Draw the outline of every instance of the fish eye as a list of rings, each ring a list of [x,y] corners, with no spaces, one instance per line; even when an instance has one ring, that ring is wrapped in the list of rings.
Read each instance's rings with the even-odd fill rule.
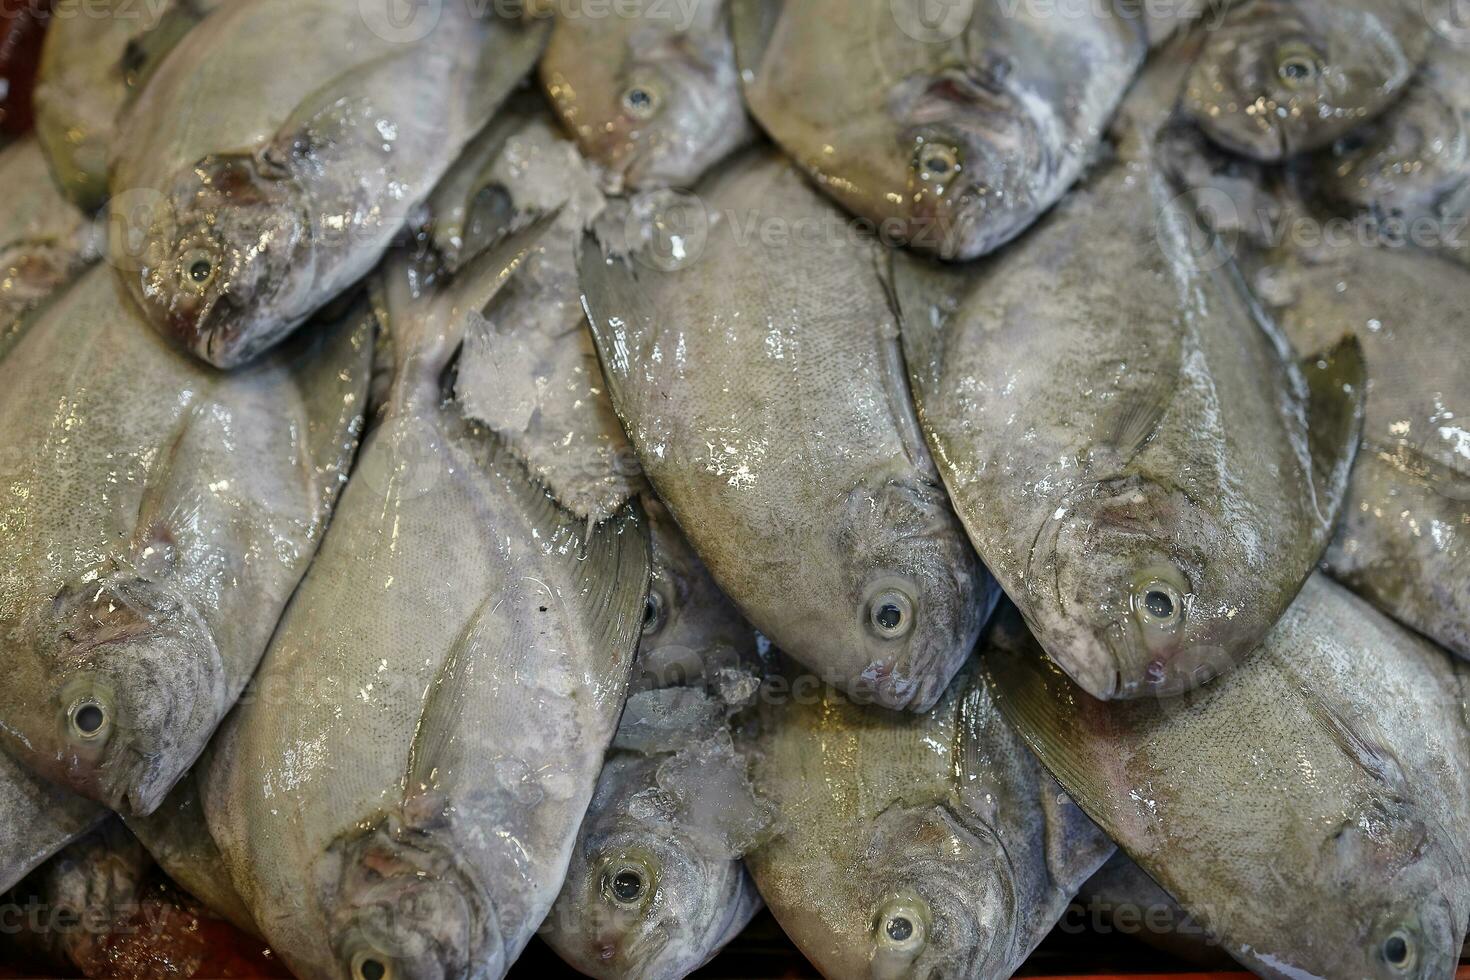
[[[921,181],[943,186],[953,181],[962,167],[959,150],[953,146],[936,142],[922,144],[916,153],[915,164]]]
[[[667,621],[667,605],[661,593],[654,589],[650,589],[645,604],[642,625],[642,635],[646,637],[652,636],[661,631]]]
[[[898,639],[904,637],[913,629],[913,605],[908,596],[896,589],[889,589],[878,594],[869,604],[869,621],[874,631],[883,639]]]
[[[648,877],[643,869],[632,864],[619,864],[608,869],[603,875],[603,887],[606,894],[615,904],[625,907],[635,907],[641,903],[648,891]]]
[[[1383,962],[1396,972],[1407,972],[1414,967],[1417,956],[1415,945],[1411,937],[1402,930],[1396,930],[1385,939],[1381,945],[1379,952]]]
[[[394,980],[395,974],[390,961],[375,951],[360,951],[354,955],[351,965],[351,972],[352,980]]]
[[[661,108],[662,100],[657,91],[650,85],[634,84],[623,91],[621,103],[625,111],[635,119],[644,120],[652,118]]]
[[[1320,58],[1314,50],[1302,44],[1289,44],[1283,46],[1277,53],[1277,69],[1279,77],[1289,86],[1294,88],[1303,87],[1315,83],[1323,73],[1324,66]]]
[[[105,736],[110,726],[110,716],[106,707],[95,699],[87,698],[78,701],[72,705],[68,712],[67,719],[70,730],[76,737],[86,741],[95,741]]]
[[[1183,620],[1185,612],[1184,600],[1178,589],[1168,582],[1156,579],[1147,582],[1136,591],[1134,597],[1134,608],[1141,619],[1148,624],[1163,627],[1173,627]]]
[[[218,269],[217,255],[207,249],[195,248],[185,254],[179,263],[180,279],[183,285],[195,291],[203,291],[215,280]]]
[[[873,927],[873,939],[879,950],[911,956],[917,954],[927,942],[927,909],[921,901],[913,898],[895,898],[884,903],[878,910]]]

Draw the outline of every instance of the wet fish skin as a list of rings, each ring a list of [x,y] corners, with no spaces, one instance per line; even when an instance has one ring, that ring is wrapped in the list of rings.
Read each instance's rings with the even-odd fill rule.
[[[411,44],[385,35],[355,6],[328,0],[260,0],[229,6],[190,33],[155,75],[128,115],[111,179],[114,202],[110,251],[120,277],[157,329],[213,365],[231,369],[257,357],[375,266],[408,217],[534,62],[544,43],[546,26],[478,16],[470,4],[446,4],[429,35]],[[309,59],[279,43],[281,36],[315,39]]]
[[[1184,88],[1181,105],[1220,146],[1262,162],[1274,162],[1323,148],[1384,111],[1403,95],[1430,50],[1433,34],[1425,5],[1405,0],[1250,0],[1232,8],[1211,36]]]
[[[1207,681],[1251,654],[1303,583],[1329,542],[1361,428],[1363,373],[1360,351],[1347,341],[1303,374],[1275,327],[1258,319],[1230,270],[1178,204],[1161,135],[1184,60],[1174,48],[1134,87],[1114,129],[1116,155],[1014,247],[976,268],[952,269],[896,252],[893,271],[908,367],[919,416],[955,506],[980,554],[1057,662],[1092,696],[1103,699],[1176,694]]]
[[[158,64],[187,31],[227,0],[168,0],[164,2],[135,3],[124,0],[105,0],[53,16],[46,35],[34,95],[36,130],[59,185],[75,204],[91,213],[106,201],[108,169],[120,115]]]
[[[22,316],[37,306],[97,256],[87,218],[56,190],[39,143],[28,137],[0,150],[0,186],[10,189],[0,198],[0,358],[12,347],[20,335]]]
[[[526,244],[515,239],[468,267],[448,290],[413,299],[396,265],[386,295],[398,357],[393,391],[315,562],[288,611],[259,673],[261,686],[282,696],[242,706],[213,745],[203,789],[206,818],[236,886],[273,947],[300,977],[343,978],[377,967],[397,977],[502,977],[547,912],[556,895],[623,701],[647,587],[647,541],[634,508],[593,529],[559,509],[494,438],[443,403],[442,377],[470,311],[482,308],[524,257]]]
[[[145,814],[156,808],[203,748],[251,676],[287,600],[313,554],[356,446],[368,378],[372,325],[362,306],[253,370],[228,378],[173,350],[147,330],[105,267],[97,267],[49,306],[0,365],[0,408],[8,421],[0,478],[11,488],[0,525],[0,622],[10,639],[9,680],[0,693],[6,751],[36,772],[121,812]]]
[[[905,33],[926,22],[921,0],[799,0],[732,0],[737,50],[751,112],[767,132],[844,207],[880,228],[884,236],[950,260],[968,260],[992,252],[1018,236],[1068,191],[1087,163],[1108,120],[1149,51],[1148,26],[1139,18],[1118,15],[1116,6],[1093,5],[1079,16],[1045,16],[1033,6],[990,0],[947,6],[948,16],[969,10],[969,22],[950,39],[938,41]]]
[[[628,13],[600,17],[569,9],[558,16],[539,70],[542,85],[567,131],[573,134],[586,157],[604,170],[612,193],[692,186],[715,164],[755,138],[754,129],[745,113],[726,14],[726,0],[695,0],[683,11],[679,5],[646,0]]]
[[[1470,266],[1470,57],[1462,47],[1442,42],[1433,50],[1429,63],[1398,105],[1371,124],[1355,131],[1315,158],[1302,176],[1318,195],[1351,213],[1365,215],[1384,224],[1384,231],[1425,248],[1435,248]]]
[[[1470,909],[1466,823],[1470,816],[1470,787],[1466,775],[1466,674],[1462,663],[1398,626],[1326,577],[1316,575],[1254,656],[1218,681],[1183,698],[1105,704],[1086,697],[1044,657],[1019,620],[1006,621],[982,655],[1001,710],[1077,803],[1242,964],[1264,977],[1453,977]]]
[[[967,666],[931,713],[909,716],[854,705],[835,691],[794,682],[786,697],[764,697],[754,773],[756,788],[781,814],[776,837],[752,853],[747,862],[762,894],[783,928],[825,976],[877,980],[899,977],[1009,977],[1060,918],[1074,892],[1112,853],[1113,846],[1058,789],[999,715],[978,672]]]
[[[876,251],[845,235],[845,219],[780,158],[760,150],[738,159],[697,190],[711,220],[703,249],[681,268],[661,272],[656,248],[637,247],[634,258],[606,257],[598,240],[585,241],[579,262],[583,294],[611,396],[648,477],[718,583],[756,627],[823,678],[893,709],[926,710],[968,653],[996,598],[989,575],[979,565],[937,481],[911,413],[889,301],[875,269]],[[768,242],[759,228],[774,216],[802,234]],[[600,233],[614,251],[627,247]],[[637,216],[619,225],[638,231]]]
[[[579,835],[561,893],[541,931],[542,938],[568,963],[590,977],[651,979],[684,977],[709,960],[750,921],[762,904],[740,858],[768,827],[770,814],[748,789],[745,761],[728,734],[735,714],[751,704],[763,673],[752,630],[714,583],[663,507],[650,497],[643,498],[651,529],[653,572],[633,684],[636,692],[630,699]],[[669,723],[661,707],[664,695],[684,695],[710,710]],[[641,731],[642,700],[656,731]],[[624,745],[625,734],[638,739],[637,749]]]
[[[1470,502],[1470,434],[1463,419],[1470,417],[1470,387],[1462,368],[1470,348],[1470,283],[1463,268],[1438,254],[1352,243],[1309,255],[1256,257],[1255,264],[1269,269],[1286,290],[1274,314],[1297,349],[1307,350],[1350,329],[1364,350],[1369,378],[1364,444],[1351,479],[1341,523],[1323,560],[1326,571],[1387,613],[1463,657],[1470,657]]]
[[[4,753],[0,753],[0,893],[7,892],[56,853],[104,821],[109,813],[99,805],[69,792],[31,773]]]

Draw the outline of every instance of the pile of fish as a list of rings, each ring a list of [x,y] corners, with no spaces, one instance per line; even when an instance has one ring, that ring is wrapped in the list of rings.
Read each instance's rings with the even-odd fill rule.
[[[106,923],[138,896],[154,863],[214,915],[257,937],[303,980],[483,980],[505,976],[535,935],[590,977],[681,978],[707,962],[765,906],[814,965],[833,980],[1010,977],[1077,900],[1171,910],[1160,947],[1279,978],[1452,977],[1470,918],[1470,26],[1451,0],[1192,0],[1074,4],[1025,0],[632,0],[617,4],[356,0],[96,0],[54,5],[34,91],[35,129],[0,152],[0,889]],[[29,947],[98,975],[122,975],[91,933],[30,936]]]

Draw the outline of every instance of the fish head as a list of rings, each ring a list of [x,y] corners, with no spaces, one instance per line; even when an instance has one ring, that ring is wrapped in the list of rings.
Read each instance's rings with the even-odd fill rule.
[[[650,825],[622,818],[606,833],[601,827],[579,840],[561,894],[541,934],[560,955],[586,976],[624,980],[686,975],[705,961],[715,949],[753,901],[752,887],[739,859],[709,852],[696,837],[682,832],[675,821]]]
[[[615,190],[632,192],[694,185],[706,169],[743,137],[747,127],[730,41],[721,31],[673,31],[645,29],[633,32],[618,64],[585,58],[585,52],[573,49],[546,70],[557,111],[575,133],[586,155],[605,170]]]
[[[1027,577],[1027,620],[1049,654],[1086,692],[1101,700],[1176,695],[1202,685],[1254,650],[1282,610],[1262,607],[1238,579],[1240,572],[1220,556],[1230,554],[1231,531],[1181,492],[1135,477],[1098,484],[1056,510],[1039,532]]]
[[[1338,140],[1318,161],[1313,175],[1319,191],[1332,201],[1372,215],[1413,220],[1425,216],[1440,216],[1442,205],[1470,185],[1465,176],[1470,170],[1470,122],[1440,93],[1428,86],[1417,86],[1391,114]]]
[[[165,205],[151,210],[137,273],[127,279],[139,304],[158,331],[213,365],[226,369],[239,366],[263,352],[311,312],[307,298],[314,278],[313,249],[309,247],[310,218],[301,184],[278,168],[246,156],[211,156],[180,174]]]
[[[1246,966],[1263,965],[1271,975],[1292,975],[1292,968],[1325,976],[1348,976],[1388,980],[1424,980],[1454,977],[1459,960],[1468,913],[1464,855],[1426,819],[1422,809],[1379,784],[1370,793],[1366,806],[1354,807],[1341,824],[1312,828],[1321,837],[1305,842],[1309,859],[1302,867],[1310,876],[1300,884],[1308,894],[1332,895],[1331,908],[1305,918],[1289,917],[1282,921],[1283,936],[1265,937],[1238,956]],[[1310,957],[1310,962],[1293,962],[1294,955]],[[1301,949],[1303,935],[1312,936],[1305,950]]]
[[[1014,877],[1005,853],[992,836],[972,829],[941,804],[907,806],[896,802],[877,817],[862,850],[836,881],[822,881],[823,894],[782,915],[783,923],[804,939],[803,949],[825,976],[879,980],[933,980],[1006,974],[1017,928]]]
[[[491,902],[450,841],[452,828],[448,805],[433,792],[413,797],[401,808],[366,826],[360,826],[331,843],[313,872],[335,964],[334,973],[345,980],[443,980],[472,975],[501,975],[509,965]]]
[[[829,559],[808,558],[804,575],[814,587],[816,578],[839,577],[833,584],[848,602],[787,624],[790,649],[822,649],[841,657],[823,664],[833,675],[822,678],[847,690],[855,697],[895,710],[925,711],[937,702],[954,673],[969,654],[995,599],[988,578],[940,488],[905,476],[861,486],[845,495],[833,533]]]
[[[6,725],[25,739],[19,752],[42,774],[120,812],[144,815],[153,812],[202,751],[228,707],[223,663],[209,627],[193,606],[170,589],[135,574],[121,573],[68,584],[28,622],[29,640],[13,660],[17,673],[33,676],[12,689],[41,695],[5,705]]]
[[[1215,142],[1229,150],[1263,162],[1274,162],[1321,148],[1371,118],[1407,83],[1415,67],[1401,43],[1379,20],[1366,12],[1332,4],[1313,5],[1316,23],[1309,24],[1284,18],[1243,16],[1211,33],[1187,80],[1182,105]]]
[[[1033,224],[1044,205],[1042,191],[1056,171],[1060,133],[1052,109],[1016,82],[1004,56],[995,56],[982,68],[951,68],[932,75],[915,76],[901,82],[890,95],[890,113],[898,122],[899,163],[905,170],[889,186],[905,187],[910,241],[950,260],[969,260],[997,249]]]

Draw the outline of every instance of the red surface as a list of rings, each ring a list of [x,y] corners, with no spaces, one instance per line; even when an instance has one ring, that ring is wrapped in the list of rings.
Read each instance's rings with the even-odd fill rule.
[[[52,0],[0,0],[0,129],[13,136],[29,131],[33,123],[30,98],[46,23]]]

